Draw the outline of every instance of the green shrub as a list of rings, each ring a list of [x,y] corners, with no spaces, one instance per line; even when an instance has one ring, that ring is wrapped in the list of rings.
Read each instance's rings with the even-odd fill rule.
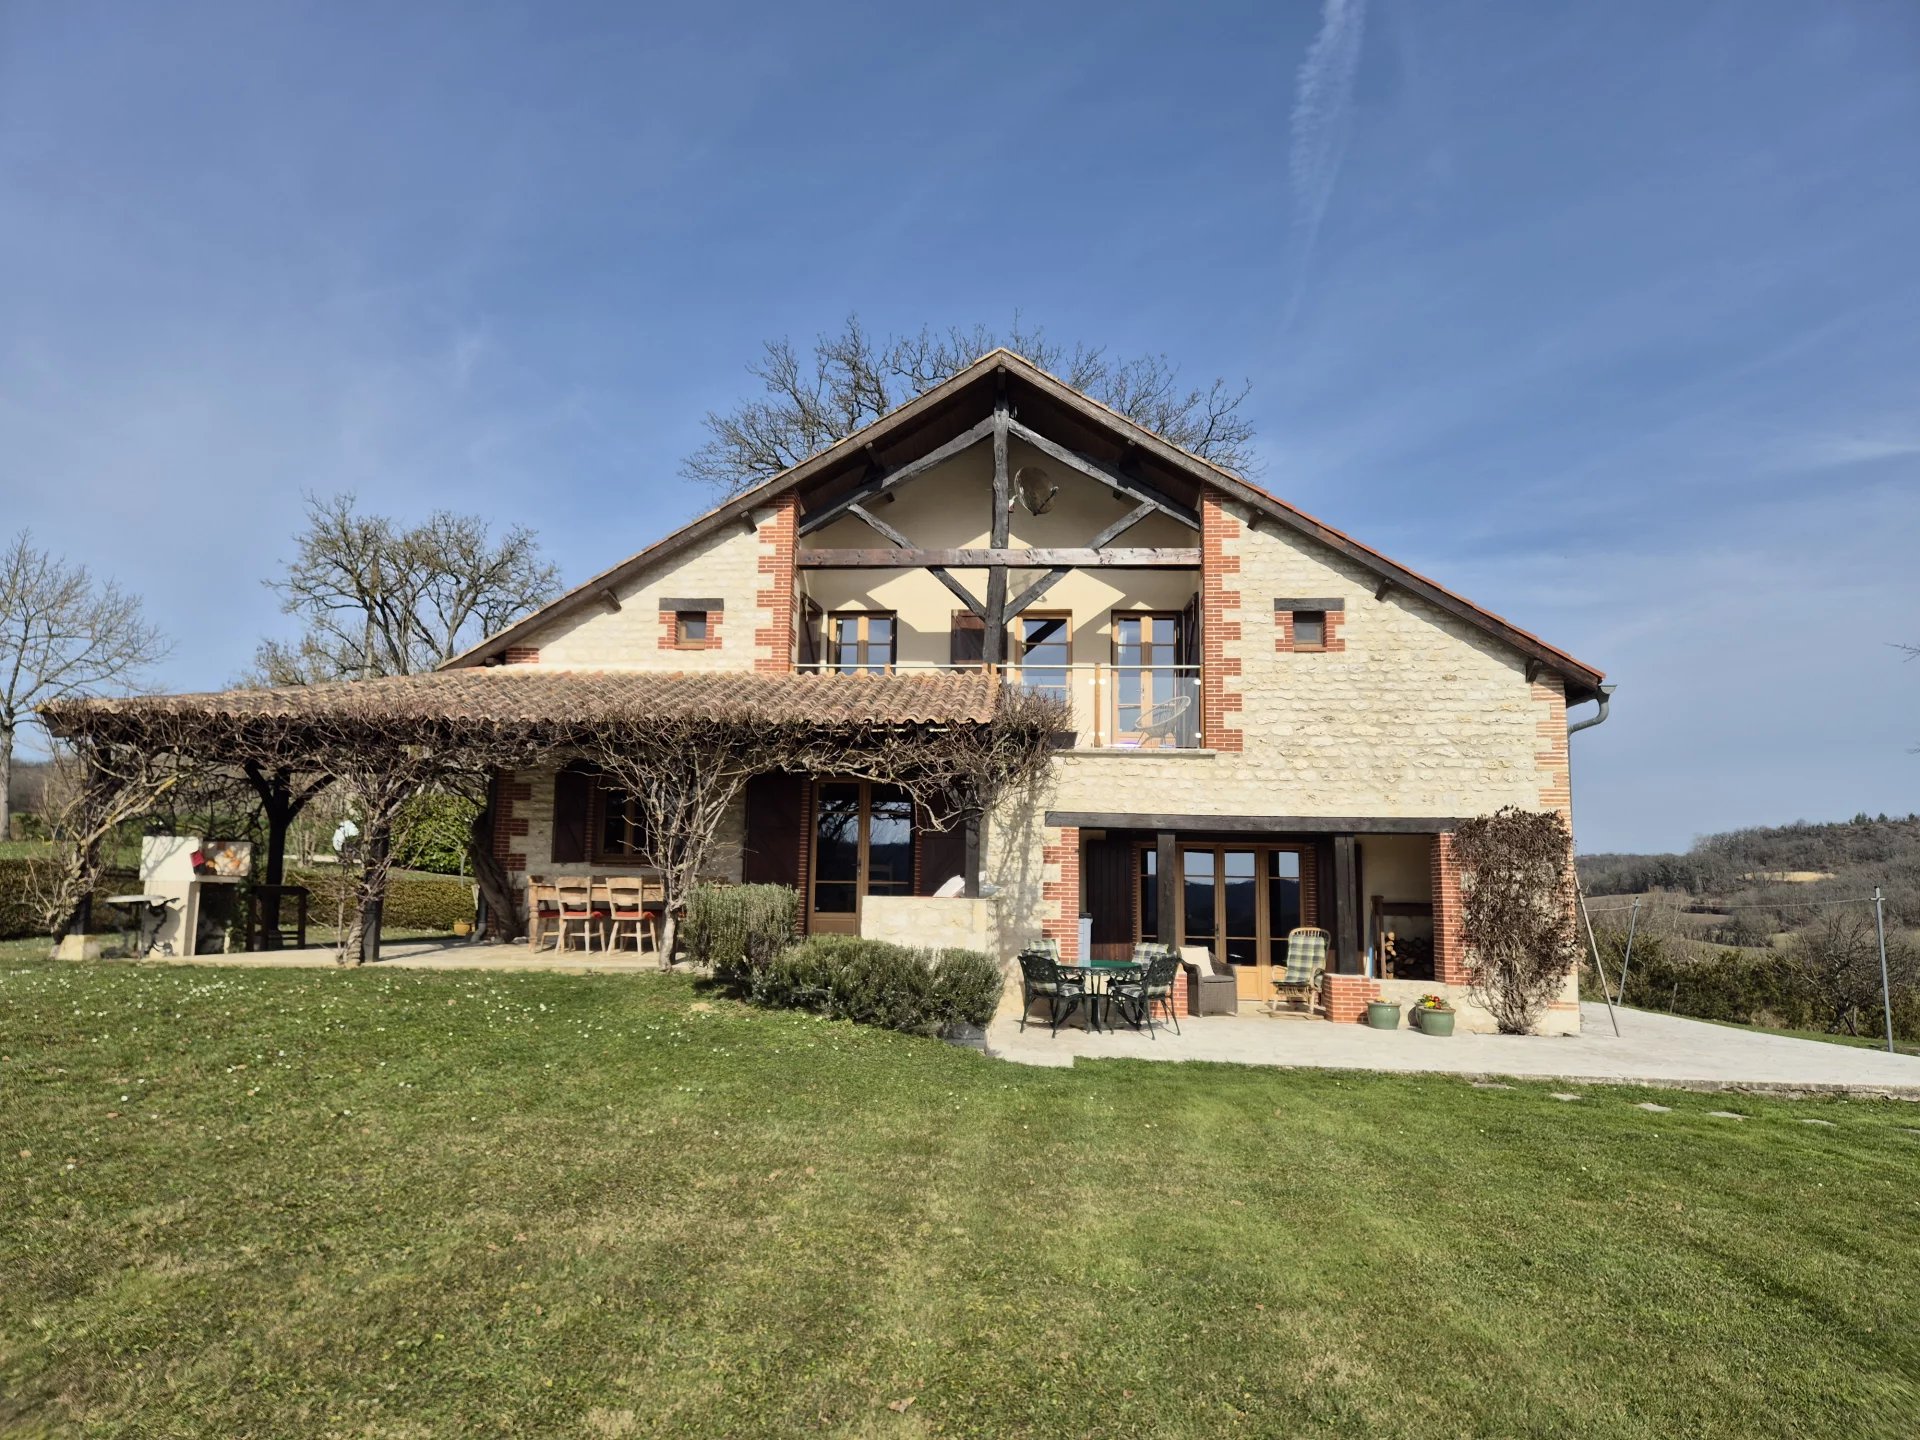
[[[932,952],[849,936],[813,936],[782,951],[754,980],[752,998],[763,1006],[804,1009],[833,1017],[916,1034],[936,1034],[957,1023],[985,1025],[998,1005],[1002,982],[998,965],[984,953],[955,950]]]
[[[417,931],[451,931],[456,922],[474,920],[475,907],[471,882],[461,878],[396,869],[391,872],[383,916],[383,929]],[[301,869],[287,868],[284,883],[308,887],[309,893],[309,920],[311,925],[333,927],[341,916],[340,899],[351,892],[355,874],[350,868],[332,867]]]
[[[20,858],[0,858],[0,940],[47,936],[49,932],[40,911],[38,895],[43,879],[38,872],[48,871],[53,863],[51,854]],[[138,872],[115,867],[102,871],[98,895],[133,893],[139,889]],[[114,912],[103,906],[96,906],[95,929],[110,928],[114,922]]]
[[[754,977],[765,971],[782,950],[792,942],[796,923],[798,896],[792,888],[779,885],[701,885],[692,892],[678,937],[684,954],[696,964],[710,969],[717,979],[737,989],[751,990]]]
[[[474,802],[458,795],[419,794],[402,805],[394,827],[392,854],[395,865],[410,870],[447,875],[466,874],[472,823],[479,808]]]

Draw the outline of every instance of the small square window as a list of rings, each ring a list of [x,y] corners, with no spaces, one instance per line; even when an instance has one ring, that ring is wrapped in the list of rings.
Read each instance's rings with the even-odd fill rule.
[[[1295,649],[1307,650],[1324,649],[1326,637],[1326,612],[1322,610],[1304,610],[1293,612],[1293,643]]]
[[[677,646],[687,648],[704,648],[708,637],[708,616],[706,611],[677,611],[676,615],[675,636]]]

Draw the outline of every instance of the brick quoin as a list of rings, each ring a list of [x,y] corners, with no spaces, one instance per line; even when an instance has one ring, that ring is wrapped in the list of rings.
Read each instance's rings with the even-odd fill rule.
[[[1441,983],[1465,984],[1468,977],[1460,926],[1461,920],[1459,873],[1453,850],[1453,835],[1444,831],[1433,838],[1430,881],[1434,918],[1435,958],[1435,979]]]
[[[512,665],[521,664],[539,664],[541,652],[538,646],[508,646],[504,658],[506,664]]]
[[[1536,767],[1540,777],[1539,805],[1542,810],[1558,810],[1571,819],[1571,784],[1564,687],[1558,677],[1543,677],[1532,682],[1530,689],[1536,717]]]
[[[659,613],[660,625],[658,648],[665,650],[715,650],[721,648],[721,637],[724,611],[706,611],[706,635],[704,641],[697,645],[680,645],[677,640],[677,610],[662,609]]]
[[[778,502],[776,510],[758,529],[759,551],[757,570],[763,581],[755,596],[756,607],[768,614],[768,625],[754,630],[754,667],[756,672],[786,674],[792,669],[794,646],[794,568],[796,545],[798,498],[790,493]]]
[[[509,874],[523,872],[527,866],[524,842],[516,847],[513,840],[530,834],[530,817],[520,809],[532,802],[531,782],[505,779],[496,775],[493,788],[493,823],[491,851],[503,870]],[[498,918],[494,916],[489,923],[490,933],[500,933]]]
[[[1042,887],[1042,902],[1050,902],[1051,913],[1042,919],[1042,935],[1058,941],[1062,962],[1079,964],[1079,916],[1081,895],[1080,872],[1080,833],[1077,827],[1064,827],[1059,832],[1059,841],[1043,845],[1043,866],[1058,871],[1055,879],[1044,881]]]
[[[1277,653],[1341,653],[1345,651],[1345,641],[1342,632],[1346,612],[1339,610],[1326,611],[1324,619],[1324,644],[1317,646],[1296,646],[1294,627],[1294,611],[1275,610],[1275,649]]]
[[[1364,1018],[1367,1002],[1380,996],[1378,981],[1364,975],[1328,973],[1322,977],[1322,1000],[1327,1018],[1335,1023],[1356,1023]]]
[[[1244,708],[1242,694],[1227,689],[1226,680],[1241,676],[1241,661],[1237,653],[1242,631],[1240,619],[1227,620],[1227,612],[1239,613],[1241,597],[1237,579],[1241,567],[1240,556],[1226,552],[1225,542],[1241,538],[1243,525],[1224,510],[1219,493],[1209,488],[1202,493],[1200,508],[1202,551],[1201,639],[1202,643],[1202,744],[1218,752],[1241,752],[1244,740],[1238,724],[1229,729],[1225,717]]]

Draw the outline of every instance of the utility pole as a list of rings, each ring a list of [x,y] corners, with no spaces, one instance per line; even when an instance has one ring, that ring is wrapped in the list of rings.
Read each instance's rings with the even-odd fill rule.
[[[1883,1016],[1885,1024],[1886,1047],[1889,1053],[1895,1053],[1895,1046],[1884,925],[1884,906],[1882,888],[1876,885],[1873,896],[1879,959],[1883,992]]]

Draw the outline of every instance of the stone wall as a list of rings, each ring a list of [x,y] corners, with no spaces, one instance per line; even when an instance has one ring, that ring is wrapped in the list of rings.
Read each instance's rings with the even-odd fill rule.
[[[862,903],[860,925],[861,937],[917,948],[951,948],[993,953],[991,906],[987,900],[963,897],[946,898],[868,895]]]

